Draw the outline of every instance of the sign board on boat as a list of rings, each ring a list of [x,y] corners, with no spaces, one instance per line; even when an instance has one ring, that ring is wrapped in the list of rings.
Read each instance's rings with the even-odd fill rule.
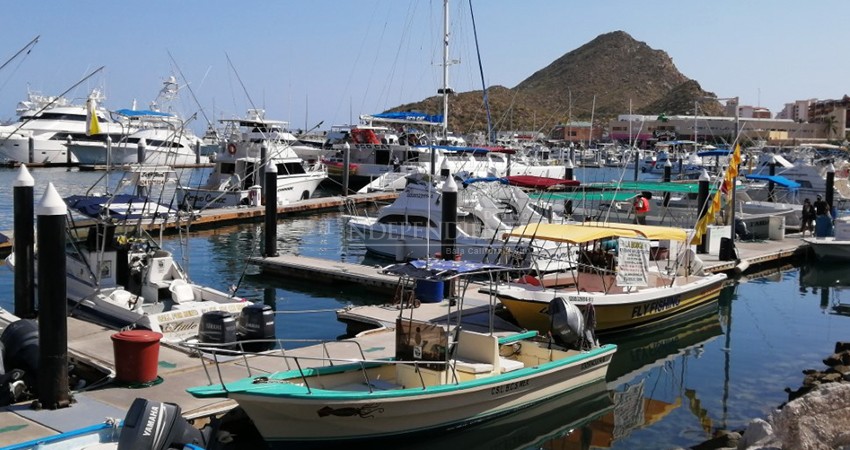
[[[647,273],[649,265],[650,241],[645,239],[623,238],[618,238],[618,264],[616,276],[616,282],[618,286],[630,286],[643,287],[648,286]]]

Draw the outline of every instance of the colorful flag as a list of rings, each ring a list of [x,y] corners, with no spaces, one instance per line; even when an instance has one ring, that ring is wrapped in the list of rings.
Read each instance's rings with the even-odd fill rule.
[[[99,126],[99,124],[96,112],[97,107],[96,102],[92,97],[87,100],[87,114],[86,135],[89,136],[101,133]]]
[[[699,245],[702,241],[702,236],[706,233],[708,224],[712,221],[716,213],[720,211],[721,207],[721,194],[731,191],[733,185],[736,181],[738,173],[738,167],[741,161],[741,154],[740,145],[736,145],[735,149],[730,160],[729,166],[726,171],[721,187],[716,193],[710,204],[706,213],[696,224],[694,230],[694,235],[691,241],[691,245]]]

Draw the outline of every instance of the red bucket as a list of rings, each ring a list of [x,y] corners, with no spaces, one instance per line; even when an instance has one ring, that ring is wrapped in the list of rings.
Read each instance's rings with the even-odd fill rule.
[[[127,330],[111,335],[115,360],[116,380],[127,383],[147,383],[157,379],[158,357],[162,334],[146,330]]]

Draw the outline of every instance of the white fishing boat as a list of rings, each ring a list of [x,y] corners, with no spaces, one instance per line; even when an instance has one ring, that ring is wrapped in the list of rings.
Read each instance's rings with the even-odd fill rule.
[[[833,221],[833,236],[811,237],[801,239],[810,246],[818,259],[833,261],[850,261],[850,218],[846,217],[841,217]]]
[[[544,337],[532,332],[498,335],[492,331],[481,333],[462,329],[451,319],[445,324],[415,321],[405,317],[402,308],[395,332],[395,358],[386,359],[350,358],[343,359],[298,357],[279,351],[262,355],[265,363],[274,364],[265,357],[277,359],[282,371],[276,371],[266,364],[267,372],[230,382],[222,380],[187,390],[198,398],[220,397],[234,399],[251,419],[266,442],[272,445],[353,441],[455,430],[495,419],[592,384],[604,378],[616,349],[615,345],[599,345],[576,308],[558,300],[549,307],[554,325],[552,334]],[[486,277],[493,283],[500,272],[515,270],[511,267],[450,261],[429,260],[391,266],[382,271],[420,282],[457,282],[459,310],[445,317],[462,315],[463,290],[468,277]],[[221,355],[239,353],[199,346],[202,351]],[[337,344],[351,346],[352,342],[342,341]],[[491,299],[490,315],[495,304]]]
[[[70,238],[66,252],[66,286],[70,314],[114,328],[132,327],[148,329],[162,333],[164,341],[178,341],[198,335],[201,316],[208,311],[225,311],[238,315],[250,302],[233,294],[193,283],[170,251],[165,249],[141,229],[141,224],[160,224],[174,220],[190,220],[187,215],[152,200],[160,190],[178,178],[173,170],[165,167],[137,167],[128,174],[127,185],[135,187],[135,193],[104,195],[79,195],[66,198],[65,202],[71,210],[69,232]],[[13,252],[6,259],[8,267],[14,271],[15,260]],[[126,184],[119,181],[118,187]]]
[[[265,154],[268,163],[275,166],[277,173],[277,203],[281,205],[310,198],[318,187],[327,177],[327,169],[320,163],[309,165],[293,151],[292,145],[298,141],[286,128],[287,122],[265,119],[265,110],[248,110],[248,117],[241,119],[226,119],[221,121],[227,123],[231,132],[225,136],[225,143],[211,157],[215,165],[205,184],[198,186],[178,186],[178,202],[183,208],[196,209],[215,207],[233,207],[243,205],[260,206],[266,164],[262,158]]]
[[[609,333],[635,329],[667,321],[684,312],[717,298],[727,275],[702,273],[701,263],[691,250],[680,245],[688,238],[684,229],[612,223],[601,224],[593,223],[583,225],[561,224],[530,225],[513,230],[507,234],[517,238],[523,237],[562,243],[566,249],[558,254],[569,257],[578,254],[577,269],[566,274],[556,274],[522,278],[497,288],[496,295],[520,326],[543,333],[548,331],[550,323],[546,315],[547,304],[556,298],[562,298],[586,311],[594,311],[597,332]],[[661,245],[652,246],[652,240]]]

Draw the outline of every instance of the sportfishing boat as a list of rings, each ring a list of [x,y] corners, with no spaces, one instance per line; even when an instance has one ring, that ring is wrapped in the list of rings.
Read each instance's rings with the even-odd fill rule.
[[[193,283],[170,251],[165,249],[143,230],[142,225],[161,225],[167,221],[189,220],[189,216],[153,200],[166,185],[178,179],[173,169],[161,167],[139,167],[129,173],[130,184],[119,181],[118,186],[131,185],[136,187],[135,194],[70,196],[64,200],[71,211],[69,215],[69,240],[66,252],[66,286],[70,314],[113,328],[131,327],[148,329],[162,333],[164,341],[177,341],[198,335],[201,316],[208,311],[223,311],[238,315],[250,302],[233,294]],[[7,265],[14,271],[15,260],[13,252],[6,259]]]
[[[495,294],[520,326],[543,333],[548,331],[550,323],[546,316],[546,305],[557,297],[577,305],[586,312],[593,311],[598,333],[607,333],[634,329],[668,320],[683,312],[717,298],[726,274],[707,274],[702,271],[702,263],[684,243],[688,237],[684,229],[612,223],[590,223],[580,225],[566,224],[536,224],[523,226],[508,232],[505,236],[556,242],[566,247],[557,254],[573,257],[577,254],[576,271],[539,276],[525,276],[505,285],[498,286]]]
[[[94,103],[92,108],[96,113],[101,132],[90,136],[86,134],[88,112],[86,103],[76,104],[64,97],[46,96],[32,92],[28,93],[28,99],[19,103],[16,109],[19,121],[0,126],[0,161],[26,163],[58,163],[77,162],[73,154],[68,153],[67,140],[79,142],[92,142],[104,145],[108,136],[115,142],[128,133],[127,125],[112,120],[106,110],[98,106],[106,98],[99,90],[94,89],[86,101]],[[30,138],[34,147],[30,151]]]
[[[526,263],[537,259],[535,252],[540,251],[527,244],[529,240],[518,240],[502,241],[501,234],[520,225],[558,220],[530,207],[533,203],[521,189],[494,178],[490,179],[468,179],[459,182],[464,187],[458,191],[457,232],[455,250],[462,260],[476,262],[506,262],[517,258]],[[406,177],[407,185],[394,202],[381,208],[376,216],[356,215],[346,216],[348,227],[363,240],[366,248],[371,253],[399,261],[428,258],[440,250],[442,244],[443,202],[442,190],[429,175],[413,174]],[[534,261],[545,270],[562,270],[569,269],[559,262],[548,260]]]
[[[221,397],[235,400],[253,422],[265,441],[273,446],[307,443],[356,441],[455,430],[497,418],[592,384],[604,378],[617,346],[599,344],[575,307],[558,298],[549,307],[553,333],[543,336],[533,331],[499,335],[491,327],[489,332],[475,332],[462,328],[463,298],[470,277],[485,278],[492,285],[501,272],[516,270],[512,267],[456,261],[428,260],[387,266],[382,272],[402,277],[402,286],[409,282],[456,283],[458,310],[446,315],[446,323],[417,321],[403,316],[405,309],[401,309],[396,324],[394,358],[368,359],[361,350],[360,357],[343,359],[300,357],[280,350],[262,355],[263,365],[269,371],[231,382],[219,378],[218,383],[188,389],[189,393],[198,398]],[[199,346],[198,350],[223,355],[240,353],[226,350]],[[348,340],[325,344],[325,348],[353,345]],[[278,359],[281,372],[268,366]],[[495,303],[491,298],[488,311],[493,314]],[[249,357],[247,365],[256,362]]]
[[[185,166],[198,162],[208,162],[206,157],[199,157],[201,139],[196,136],[187,126],[187,121],[182,120],[174,111],[173,105],[180,88],[174,76],[170,76],[163,81],[163,86],[148,110],[124,109],[114,111],[120,122],[126,124],[125,132],[117,141],[113,135],[108,143],[105,139],[93,140],[89,139],[79,140],[72,138],[67,145],[80,164],[89,165],[105,164],[112,165],[142,164],[157,165]]]
[[[215,166],[206,183],[200,186],[178,186],[178,201],[182,208],[193,209],[247,205],[259,206],[266,163],[273,164],[277,171],[277,200],[279,205],[310,198],[323,180],[327,178],[327,169],[320,163],[308,165],[293,152],[292,145],[298,139],[285,129],[287,122],[265,119],[265,110],[248,110],[248,117],[241,119],[223,119],[232,132],[224,137],[226,141],[210,159],[214,161]]]
[[[119,165],[138,164],[185,166],[199,162],[206,163],[209,158],[196,155],[200,139],[189,129],[185,127],[185,123],[173,114],[150,110],[137,110],[123,109],[114,112],[123,117],[131,127],[129,133],[110,145],[99,141],[70,141],[69,148],[80,164],[87,165]]]

